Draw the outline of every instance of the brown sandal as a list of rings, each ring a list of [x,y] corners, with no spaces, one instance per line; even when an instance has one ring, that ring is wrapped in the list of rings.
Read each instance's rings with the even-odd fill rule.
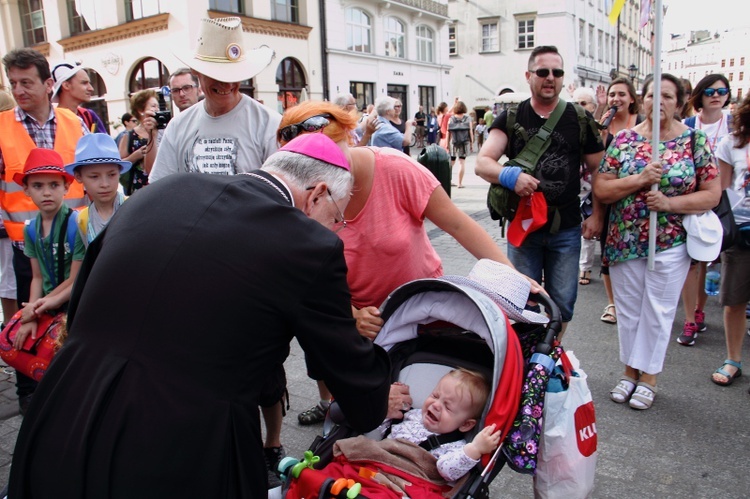
[[[590,269],[585,271],[581,271],[579,277],[579,284],[582,285],[586,285],[590,284],[591,280],[591,273]]]

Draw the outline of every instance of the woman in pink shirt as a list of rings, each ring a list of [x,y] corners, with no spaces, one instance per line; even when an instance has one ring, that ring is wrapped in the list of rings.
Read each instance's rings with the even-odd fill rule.
[[[437,180],[427,169],[401,152],[384,148],[362,147],[350,148],[349,136],[356,123],[345,111],[328,102],[308,101],[285,111],[277,135],[281,146],[301,133],[321,131],[339,144],[349,160],[354,181],[352,197],[344,212],[345,222],[339,224],[338,236],[343,240],[346,261],[349,269],[347,278],[352,296],[352,309],[359,333],[373,340],[383,324],[378,308],[391,292],[400,285],[418,278],[439,277],[444,273],[440,259],[430,242],[423,225],[425,217],[451,235],[477,259],[487,258],[512,266],[505,254],[481,226],[455,206]],[[300,424],[312,424],[322,421],[331,395],[320,381],[321,403],[299,415]],[[531,290],[538,293],[542,289],[534,282]]]

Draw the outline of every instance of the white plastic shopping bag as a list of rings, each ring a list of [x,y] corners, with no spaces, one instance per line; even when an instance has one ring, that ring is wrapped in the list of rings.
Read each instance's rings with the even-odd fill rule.
[[[536,473],[534,480],[535,498],[540,499],[584,499],[593,492],[597,455],[597,437],[594,404],[587,383],[587,375],[579,366],[578,360],[571,351],[562,354],[560,365],[568,363],[574,374],[568,377],[568,390],[546,393],[543,412],[543,429],[540,441]]]

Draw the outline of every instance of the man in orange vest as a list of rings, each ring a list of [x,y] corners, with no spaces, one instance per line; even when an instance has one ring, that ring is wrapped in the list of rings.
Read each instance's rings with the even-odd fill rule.
[[[3,223],[13,246],[13,264],[17,282],[17,295],[19,306],[28,300],[32,274],[29,260],[23,253],[25,221],[34,218],[39,211],[21,187],[13,182],[13,175],[22,171],[29,152],[36,147],[56,150],[62,157],[65,163],[73,163],[77,140],[88,131],[78,116],[66,109],[55,109],[50,102],[53,83],[48,62],[42,54],[32,49],[24,48],[11,51],[2,59],[13,95],[18,105],[13,109],[0,113],[0,205],[3,211]],[[25,412],[37,383],[17,372],[17,390],[21,412]],[[82,184],[72,183],[65,198],[68,206],[75,209],[84,206],[85,202]]]

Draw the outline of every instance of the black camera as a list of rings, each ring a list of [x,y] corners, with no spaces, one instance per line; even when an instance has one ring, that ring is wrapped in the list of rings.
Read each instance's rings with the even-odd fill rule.
[[[165,87],[158,92],[159,111],[154,116],[157,122],[157,129],[165,129],[169,122],[173,118],[171,112],[167,110],[166,102],[164,96],[165,92],[169,92],[169,88]]]
[[[157,111],[154,116],[157,122],[157,129],[165,129],[167,125],[172,118],[172,115],[170,111]]]

